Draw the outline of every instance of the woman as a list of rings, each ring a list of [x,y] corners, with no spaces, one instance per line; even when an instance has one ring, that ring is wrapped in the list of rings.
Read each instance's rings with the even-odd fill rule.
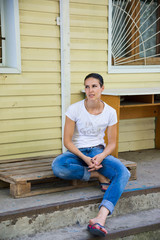
[[[115,110],[101,100],[101,94],[104,89],[104,85],[102,76],[96,73],[92,73],[87,75],[84,81],[86,97],[86,99],[73,104],[69,107],[66,113],[66,120],[64,130],[64,144],[68,151],[57,157],[53,162],[52,167],[54,175],[60,178],[69,180],[74,179],[78,179],[86,181],[93,177],[98,179],[101,185],[101,190],[105,192],[103,199],[99,207],[99,211],[97,216],[89,221],[88,229],[93,235],[104,236],[108,233],[104,227],[107,216],[111,214],[127,183],[131,174],[124,165],[116,158],[110,155],[116,146],[117,122],[117,116]],[[104,132],[107,127],[108,142],[107,147],[104,142]],[[107,179],[110,179],[110,184],[108,185]]]

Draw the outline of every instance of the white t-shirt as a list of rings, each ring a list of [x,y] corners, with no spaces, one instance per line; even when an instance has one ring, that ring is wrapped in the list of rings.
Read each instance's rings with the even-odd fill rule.
[[[111,126],[117,123],[117,117],[116,110],[110,106],[108,104],[104,103],[104,108],[101,114],[95,115],[90,114],[86,109],[84,104],[84,100],[78,102],[71,105],[68,109],[65,115],[76,123],[74,132],[72,140],[74,144],[77,148],[82,148],[96,146],[100,144],[104,145],[105,147],[104,139],[105,131],[108,126]]]

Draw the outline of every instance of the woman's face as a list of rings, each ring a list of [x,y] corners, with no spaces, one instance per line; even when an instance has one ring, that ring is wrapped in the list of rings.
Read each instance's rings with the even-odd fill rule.
[[[101,87],[98,79],[94,78],[91,77],[91,78],[86,79],[85,82],[85,90],[86,96],[88,100],[99,100],[101,98],[101,94],[104,89],[104,86]]]

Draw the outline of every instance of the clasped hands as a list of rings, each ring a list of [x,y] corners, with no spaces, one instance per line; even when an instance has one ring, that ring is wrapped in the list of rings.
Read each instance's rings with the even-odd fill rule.
[[[88,166],[89,170],[88,169],[89,172],[98,170],[103,167],[101,163],[103,159],[102,155],[100,154],[97,155],[92,158],[90,158],[90,162]]]

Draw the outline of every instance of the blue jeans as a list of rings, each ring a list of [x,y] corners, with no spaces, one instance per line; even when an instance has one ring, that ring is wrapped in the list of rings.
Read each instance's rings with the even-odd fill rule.
[[[110,155],[109,155],[102,161],[102,165],[103,167],[98,170],[99,173],[108,178],[111,180],[111,183],[107,189],[103,197],[103,199],[99,207],[103,206],[107,208],[109,211],[111,215],[113,211],[116,204],[124,190],[125,187],[130,177],[130,173],[126,167],[121,163],[121,161],[114,157]],[[52,169],[55,176],[60,178],[69,180],[78,179],[86,181],[90,179],[91,172],[88,172],[88,167],[86,163],[81,159],[77,156],[69,151],[68,151],[64,153],[55,158],[55,159],[52,164]],[[79,149],[83,154],[92,158],[93,157],[98,154],[102,153],[104,149],[101,147],[93,147],[89,148],[81,148]]]

